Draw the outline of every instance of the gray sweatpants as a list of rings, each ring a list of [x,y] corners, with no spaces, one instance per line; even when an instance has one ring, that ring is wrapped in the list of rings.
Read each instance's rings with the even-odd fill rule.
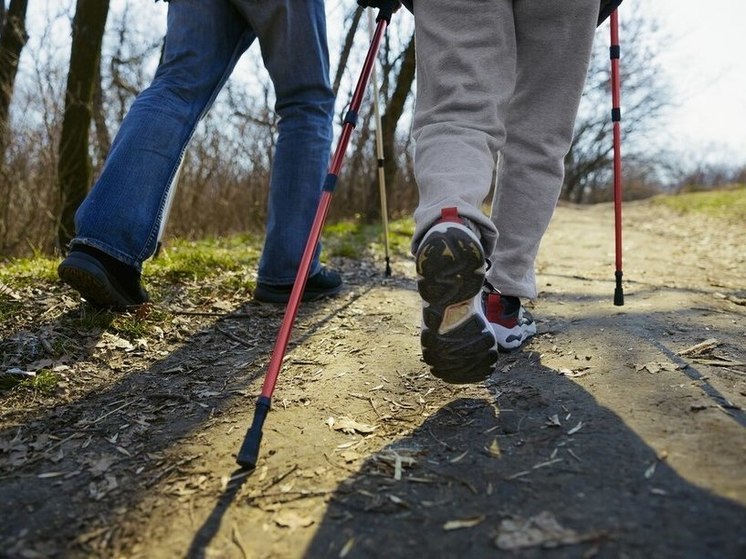
[[[478,226],[485,250],[492,262],[487,278],[502,294],[532,298],[537,296],[534,267],[537,250],[556,206],[563,180],[563,160],[571,144],[573,127],[587,71],[599,7],[598,0],[423,0],[415,4],[417,98],[412,131],[416,144],[414,167],[420,198],[414,217],[416,222],[413,249],[439,215],[442,207],[457,207],[460,214]],[[495,175],[498,152],[500,164],[490,218],[481,210]]]

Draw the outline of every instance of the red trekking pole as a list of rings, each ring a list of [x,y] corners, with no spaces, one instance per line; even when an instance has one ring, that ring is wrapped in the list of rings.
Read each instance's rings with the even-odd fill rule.
[[[611,36],[610,47],[612,94],[613,158],[613,181],[615,220],[615,278],[616,284],[614,294],[614,306],[624,306],[624,295],[622,285],[622,180],[621,153],[621,122],[620,93],[620,73],[619,68],[620,56],[618,11],[616,8],[610,15],[610,32]]]
[[[271,404],[271,400],[284,356],[306,283],[311,263],[326,217],[342,164],[344,154],[357,121],[359,111],[384,33],[394,10],[399,1],[391,3],[389,9],[381,8],[376,19],[377,25],[357,84],[353,94],[349,109],[345,116],[340,139],[331,161],[317,210],[301,260],[294,284],[272,354],[261,392],[258,398],[252,423],[247,432],[237,456],[237,463],[248,470],[256,466],[262,435],[262,428]]]

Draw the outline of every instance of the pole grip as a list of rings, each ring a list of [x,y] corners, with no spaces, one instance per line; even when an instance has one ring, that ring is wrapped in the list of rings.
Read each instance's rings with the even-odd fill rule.
[[[258,460],[259,450],[262,438],[262,428],[267,415],[271,407],[271,398],[264,396],[260,396],[257,401],[254,415],[252,423],[247,432],[237,456],[237,463],[245,469],[254,469]]]

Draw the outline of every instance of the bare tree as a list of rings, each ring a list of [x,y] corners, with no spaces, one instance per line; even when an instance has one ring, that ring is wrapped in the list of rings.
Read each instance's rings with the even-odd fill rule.
[[[407,100],[412,90],[415,76],[415,36],[413,32],[409,41],[401,55],[401,62],[394,80],[395,84],[393,92],[386,106],[385,112],[382,117],[382,138],[383,150],[386,155],[384,159],[384,173],[387,190],[396,184],[395,180],[400,168],[401,158],[397,156],[399,151],[396,141],[397,126],[404,113]]]
[[[346,66],[350,56],[354,42],[354,38],[362,15],[364,13],[364,9],[357,7],[348,18],[350,22],[346,32],[340,56],[340,60],[338,64],[333,83],[333,91],[338,92]]]
[[[63,248],[71,239],[74,232],[74,213],[86,195],[92,179],[92,174],[89,150],[89,134],[92,116],[93,95],[109,4],[109,0],[78,0],[73,25],[71,53],[65,98],[65,105],[59,151],[58,176],[61,205],[60,220],[57,230],[58,243]]]
[[[639,182],[652,182],[670,158],[665,155],[663,147],[656,143],[662,124],[662,118],[671,101],[666,91],[666,77],[655,55],[656,46],[665,42],[656,23],[639,14],[621,20],[621,38],[622,132],[625,175]],[[571,149],[565,161],[565,183],[562,194],[563,199],[577,203],[581,203],[598,199],[598,192],[608,191],[612,172],[612,152],[610,70],[608,39],[599,35],[596,41]],[[601,35],[608,32],[605,26],[598,30]]]

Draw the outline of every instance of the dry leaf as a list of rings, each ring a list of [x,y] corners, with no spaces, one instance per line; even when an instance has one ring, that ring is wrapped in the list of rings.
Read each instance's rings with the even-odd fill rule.
[[[651,374],[655,374],[664,371],[675,371],[681,368],[679,365],[673,363],[667,362],[650,362],[648,363],[635,365],[635,370],[638,372],[645,371]]]
[[[395,495],[391,494],[392,495],[388,495],[389,500],[396,504],[406,506],[406,504],[404,500],[400,498]]]
[[[583,428],[583,424],[581,420],[576,426],[570,429],[567,433],[568,435],[572,435],[576,433]]]
[[[109,470],[109,469],[117,460],[116,456],[110,455],[105,455],[97,460],[90,461],[90,465],[89,470],[93,477],[97,477],[102,475]]]
[[[308,516],[301,515],[294,511],[288,511],[282,511],[275,515],[273,519],[278,526],[293,529],[308,527],[314,523],[314,519]]]
[[[355,538],[351,536],[340,551],[339,556],[340,559],[342,559],[346,557],[350,552],[353,548],[355,543]]]
[[[346,463],[350,463],[360,459],[361,455],[355,451],[349,450],[348,451],[342,452],[340,455],[342,458]]]
[[[480,524],[485,520],[485,516],[484,515],[470,518],[453,520],[446,522],[443,526],[443,530],[449,531],[467,528],[471,528]]]
[[[469,452],[468,448],[466,451],[454,458],[449,460],[450,463],[456,463],[460,462],[463,458],[467,456]]]
[[[105,331],[96,345],[97,348],[116,349],[124,350],[126,352],[132,352],[135,348],[132,343],[125,339]]]
[[[0,282],[0,294],[1,294],[17,301],[22,301],[22,296],[4,283]]]
[[[489,447],[484,449],[490,456],[494,458],[501,458],[501,451],[497,440],[495,437]]]
[[[556,414],[552,416],[547,418],[547,420],[546,425],[552,427],[561,427],[561,424],[559,419],[558,414]]]
[[[586,541],[595,535],[582,535],[571,529],[562,528],[552,513],[545,511],[528,519],[507,519],[502,521],[498,529],[498,535],[495,541],[497,547],[504,550],[514,550],[532,547],[556,547],[562,545],[572,545]]]
[[[40,479],[45,479],[58,477],[66,475],[67,472],[47,472],[36,475]]]
[[[212,305],[213,308],[218,310],[229,311],[233,310],[234,306],[233,302],[222,300],[217,300]]]
[[[346,417],[341,417],[338,421],[334,421],[331,417],[332,423],[330,426],[333,430],[341,431],[347,434],[354,434],[355,432],[363,434],[369,434],[376,430],[376,426],[361,423]],[[326,424],[330,424],[328,420]]]
[[[585,367],[581,367],[573,370],[566,368],[561,368],[558,372],[563,375],[569,378],[579,378],[584,376],[590,373],[591,367],[587,366]],[[585,359],[588,360],[592,357],[586,355]]]

